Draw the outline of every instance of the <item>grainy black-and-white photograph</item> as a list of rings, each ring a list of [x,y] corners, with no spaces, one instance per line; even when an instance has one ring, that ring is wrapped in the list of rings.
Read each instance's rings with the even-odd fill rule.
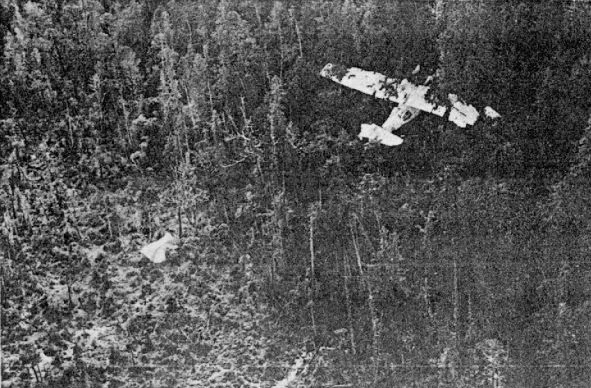
[[[0,226],[1,388],[423,388],[591,388],[591,0],[0,0]]]

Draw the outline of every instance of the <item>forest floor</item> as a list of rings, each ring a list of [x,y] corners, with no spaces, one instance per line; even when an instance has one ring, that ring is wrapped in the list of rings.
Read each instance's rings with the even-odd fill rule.
[[[2,387],[32,386],[219,387],[282,387],[305,374],[310,356],[304,344],[295,343],[293,334],[281,329],[260,292],[260,278],[247,254],[233,260],[224,246],[212,242],[215,228],[201,223],[199,230],[186,224],[181,245],[177,251],[170,252],[166,262],[158,264],[149,261],[139,253],[140,247],[154,239],[176,221],[176,212],[166,210],[166,192],[152,197],[152,203],[147,203],[143,193],[128,188],[112,193],[96,192],[88,197],[70,201],[65,224],[77,241],[66,244],[54,235],[19,241],[22,250],[16,257],[5,260],[2,268],[4,281],[2,343]],[[149,216],[153,229],[143,224]]]
[[[247,244],[231,234],[228,225],[212,216],[212,202],[168,184],[139,180],[120,188],[94,188],[84,193],[68,191],[60,209],[41,205],[58,203],[48,197],[54,189],[28,193],[31,205],[22,224],[28,227],[8,229],[11,245],[2,254],[2,387],[245,387],[282,388],[302,386],[324,387],[456,386],[460,379],[468,386],[490,386],[501,366],[512,386],[523,386],[538,375],[538,381],[551,380],[552,373],[540,373],[553,357],[552,341],[558,334],[573,341],[571,350],[558,352],[556,366],[568,359],[568,370],[581,370],[581,376],[562,375],[568,386],[585,386],[588,329],[589,303],[587,299],[588,267],[577,267],[567,283],[582,296],[573,296],[570,307],[561,309],[548,301],[530,313],[528,322],[515,324],[523,309],[503,289],[517,289],[524,266],[519,261],[510,275],[499,269],[508,268],[504,260],[516,254],[526,257],[560,257],[567,251],[575,257],[588,257],[589,243],[566,247],[553,240],[527,240],[516,246],[515,238],[456,240],[451,246],[448,239],[431,237],[432,271],[439,279],[441,300],[425,301],[418,290],[388,288],[386,295],[374,294],[379,313],[374,325],[366,298],[345,303],[348,283],[335,281],[335,292],[310,297],[305,279],[278,279],[273,284],[267,275],[268,247],[239,248]],[[498,334],[485,333],[460,343],[452,333],[450,315],[455,273],[449,263],[453,259],[489,271],[462,272],[462,278],[479,285],[483,309],[474,311],[482,321],[497,322]],[[155,263],[142,256],[140,249],[167,232],[181,235],[177,249],[168,252],[166,262]],[[420,263],[421,241],[408,240],[400,252],[407,262]],[[377,286],[390,272],[369,273]],[[522,348],[532,353],[508,358],[509,350]],[[182,234],[179,225],[178,203],[193,211],[182,214]],[[535,357],[541,366],[513,368]],[[560,281],[560,262],[555,261],[551,274]],[[558,316],[560,326],[548,318]],[[468,355],[460,360],[460,350]]]

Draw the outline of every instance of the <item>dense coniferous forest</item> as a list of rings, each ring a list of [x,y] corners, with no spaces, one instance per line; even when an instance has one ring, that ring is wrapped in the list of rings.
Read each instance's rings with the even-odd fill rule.
[[[43,1],[1,0],[0,5],[0,214],[2,387],[589,387],[591,377],[591,6],[588,1],[335,0],[283,1],[241,0],[59,0]],[[359,67],[419,83],[434,74],[433,99],[454,93],[476,106],[493,106],[503,117],[464,128],[426,113],[399,129],[405,140],[400,147],[388,147],[356,138],[361,123],[385,121],[393,105],[339,86],[318,75],[328,62]],[[175,236],[178,246],[162,264],[148,261],[138,250],[168,232]]]

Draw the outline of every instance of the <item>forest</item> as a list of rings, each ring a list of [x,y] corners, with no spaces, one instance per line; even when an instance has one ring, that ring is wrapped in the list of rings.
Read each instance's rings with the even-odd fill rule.
[[[0,0],[0,231],[1,387],[353,387],[587,387],[591,386],[591,2],[574,0],[533,1],[519,0],[282,0]],[[383,123],[394,105],[337,85],[319,75],[327,62],[356,67],[419,83],[433,74],[433,99],[453,93],[476,106],[492,106],[502,117],[462,128],[434,115],[422,114],[399,130],[405,142],[394,148],[357,138],[361,123]],[[140,255],[141,247],[170,232],[178,243],[161,264]]]

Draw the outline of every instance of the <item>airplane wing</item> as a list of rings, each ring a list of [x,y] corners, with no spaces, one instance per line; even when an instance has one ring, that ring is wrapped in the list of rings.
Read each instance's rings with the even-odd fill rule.
[[[389,78],[379,73],[365,70],[353,67],[348,69],[343,66],[329,63],[321,70],[320,75],[342,85],[369,95],[382,99],[386,99],[399,104],[398,97],[394,94],[399,81],[397,79]]]
[[[330,79],[342,85],[380,99],[385,99],[395,103],[404,105],[430,113],[433,113],[441,117],[446,113],[446,106],[441,106],[427,100],[425,95],[430,87],[422,85],[418,86],[411,83],[407,80],[399,80],[394,78],[390,78],[380,73],[369,71],[354,67],[348,69],[342,66],[328,63],[319,74],[324,77]]]
[[[427,95],[430,86],[424,85],[415,85],[405,79],[401,80],[391,78],[376,72],[368,71],[355,67],[349,68],[329,63],[322,70],[320,75],[340,84],[361,92],[381,99],[385,99],[398,104],[406,109],[408,107],[443,117],[447,111],[447,107],[428,100]],[[461,102],[455,94],[448,94],[450,104],[448,119],[458,126],[464,128],[468,125],[473,125],[479,117],[479,112],[471,105]],[[490,118],[497,118],[501,116],[491,108],[486,106],[485,115]],[[417,115],[413,115],[410,120],[404,120],[398,119],[394,125],[384,126],[395,129],[409,121]]]

